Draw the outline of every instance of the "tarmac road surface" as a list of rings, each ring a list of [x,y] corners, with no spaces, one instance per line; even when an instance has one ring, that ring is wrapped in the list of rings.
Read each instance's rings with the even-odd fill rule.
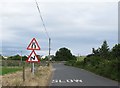
[[[99,76],[93,73],[82,69],[69,66],[67,66],[62,63],[54,63],[53,66],[53,74],[52,79],[51,81],[50,86],[116,86],[113,88],[118,88],[118,82],[105,78],[106,77]],[[107,87],[109,88],[111,87]]]

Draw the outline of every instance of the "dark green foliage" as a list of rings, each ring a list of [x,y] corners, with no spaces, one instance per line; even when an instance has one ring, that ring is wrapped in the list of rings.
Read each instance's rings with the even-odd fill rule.
[[[101,47],[101,48],[96,49],[96,51],[93,47],[92,50],[92,52],[94,56],[99,56],[105,59],[108,59],[108,57],[110,54],[109,49],[109,45],[108,47],[107,41],[104,41]]]
[[[95,48],[92,48],[92,52],[93,54],[92,55],[100,56],[100,48],[99,48],[95,50]]]
[[[63,61],[74,60],[76,57],[72,55],[71,51],[69,49],[65,48],[60,48],[56,53],[56,55],[53,60],[58,61]]]
[[[84,68],[96,73],[101,75],[115,80],[119,80],[119,76],[118,76],[120,72],[120,66],[119,68],[120,62],[120,44],[116,44],[111,50],[111,52],[109,49],[106,41],[104,41],[102,46],[101,47],[101,48],[96,49],[98,50],[93,49],[93,53],[90,57],[90,55],[88,56],[84,59],[85,65],[85,67]]]
[[[100,75],[110,78],[114,80],[116,80],[120,82],[120,74],[119,76],[120,70],[120,44],[116,44],[111,50],[107,47],[110,47],[108,46],[106,41],[104,41],[101,47],[97,49],[92,48],[94,49],[92,49],[92,54],[87,55],[85,59],[83,60],[85,61],[76,61],[73,65],[73,62],[67,62],[67,65],[71,65],[69,64],[72,63],[72,66],[80,67],[81,68],[88,70]]]
[[[22,56],[22,61],[25,61],[29,58],[27,56]]]
[[[109,55],[109,48],[108,47],[110,46],[107,45],[107,41],[104,41],[103,44],[100,49],[100,56],[105,59],[108,59]]]
[[[88,58],[85,58],[84,62],[86,62],[84,63],[92,66],[99,65],[102,59],[98,56],[94,57],[96,56],[92,56]]]
[[[117,58],[120,57],[120,44],[116,44],[112,49],[112,56]],[[119,58],[119,60],[120,60],[120,59]]]
[[[22,57],[19,55],[14,55],[16,56],[12,56],[8,57],[8,60],[17,60],[21,61],[22,58],[22,61],[25,61],[29,58],[26,56],[22,56]]]
[[[85,64],[84,61],[76,61],[78,62],[74,63],[74,66],[82,68],[84,68]]]
[[[16,56],[12,56],[7,59],[14,60],[21,60],[21,56],[19,55],[14,55]]]
[[[77,62],[74,60],[70,60],[65,63],[65,64],[71,66],[75,66],[73,65]]]

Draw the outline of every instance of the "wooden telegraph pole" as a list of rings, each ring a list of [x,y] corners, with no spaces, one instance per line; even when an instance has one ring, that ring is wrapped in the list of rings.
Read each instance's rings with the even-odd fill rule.
[[[48,63],[48,67],[50,64],[50,57],[51,45],[51,38],[49,38],[49,54]]]
[[[49,37],[49,57],[50,55],[51,47],[50,49],[51,43],[51,39]]]

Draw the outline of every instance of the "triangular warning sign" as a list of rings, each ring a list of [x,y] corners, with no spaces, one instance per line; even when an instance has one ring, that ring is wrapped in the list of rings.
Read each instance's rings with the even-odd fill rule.
[[[40,50],[40,48],[35,38],[33,38],[29,45],[28,44],[27,50]]]
[[[26,61],[27,62],[40,62],[40,61],[37,56],[35,52],[33,50],[30,55]]]

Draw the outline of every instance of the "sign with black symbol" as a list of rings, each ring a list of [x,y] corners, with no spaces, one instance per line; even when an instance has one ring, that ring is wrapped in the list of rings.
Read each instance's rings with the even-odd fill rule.
[[[27,62],[40,62],[40,61],[37,56],[35,52],[33,51],[35,50],[33,50],[26,61]]]
[[[40,47],[37,42],[35,38],[33,38],[29,45],[28,44],[27,50],[40,50]]]

